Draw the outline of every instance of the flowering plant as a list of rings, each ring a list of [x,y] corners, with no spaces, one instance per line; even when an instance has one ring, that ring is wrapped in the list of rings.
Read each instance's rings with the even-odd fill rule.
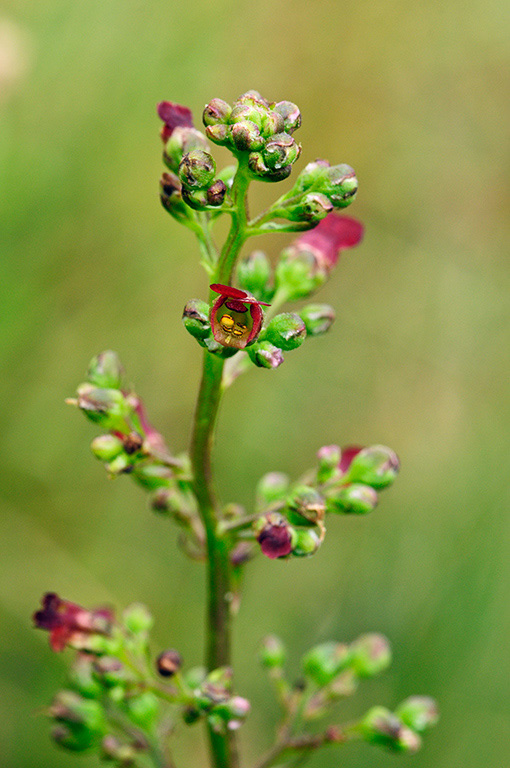
[[[152,617],[145,607],[135,602],[118,619],[110,609],[87,610],[50,592],[43,597],[43,608],[34,614],[35,626],[48,631],[53,651],[76,650],[65,689],[58,692],[47,713],[54,722],[53,737],[62,747],[76,751],[98,749],[102,757],[117,766],[173,768],[172,741],[175,722],[205,723],[209,738],[211,767],[236,768],[240,764],[235,735],[250,712],[250,702],[236,692],[231,661],[231,624],[240,604],[240,575],[258,551],[273,561],[314,556],[325,540],[327,515],[365,515],[377,506],[380,491],[392,484],[399,470],[398,456],[386,446],[324,446],[318,450],[316,464],[294,482],[283,473],[269,472],[257,484],[255,509],[247,512],[238,505],[223,506],[216,495],[212,467],[213,436],[221,397],[237,378],[253,367],[273,369],[284,363],[284,354],[327,332],[336,317],[331,306],[312,302],[295,311],[279,311],[288,303],[309,298],[328,280],[343,250],[357,246],[364,232],[360,222],[337,213],[355,199],[358,184],[351,166],[317,160],[305,166],[290,189],[264,211],[251,219],[246,196],[251,181],[279,182],[289,177],[302,149],[293,136],[301,123],[300,110],[289,101],[270,102],[251,90],[232,104],[214,98],[203,111],[204,134],[194,127],[190,109],[167,101],[158,106],[166,169],[160,181],[162,207],[198,237],[202,263],[211,281],[208,300],[195,298],[187,302],[182,316],[185,328],[203,349],[203,370],[189,452],[173,456],[161,434],[149,423],[141,398],[126,385],[122,366],[115,352],[105,351],[91,360],[86,379],[70,401],[104,432],[91,442],[94,455],[104,463],[109,476],[129,475],[148,492],[152,509],[178,524],[182,548],[190,557],[205,561],[208,573],[207,643],[204,666],[184,670],[180,652],[169,647],[152,656],[149,642]],[[385,671],[391,660],[390,644],[381,634],[367,633],[348,643],[333,640],[313,647],[301,658],[301,680],[292,685],[285,670],[286,654],[283,642],[272,635],[261,642],[260,662],[266,670],[283,712],[272,748],[258,761],[256,768],[300,763],[320,747],[362,740],[396,751],[413,752],[420,748],[422,732],[437,721],[437,707],[430,697],[411,696],[391,711],[377,705],[352,723],[323,724],[343,697],[353,694],[362,681]],[[261,250],[241,255],[242,247],[251,236],[274,232],[302,233],[282,252],[274,268]],[[208,142],[229,148],[236,163],[218,172]],[[213,226],[222,214],[231,218],[230,230],[221,251],[215,245]]]

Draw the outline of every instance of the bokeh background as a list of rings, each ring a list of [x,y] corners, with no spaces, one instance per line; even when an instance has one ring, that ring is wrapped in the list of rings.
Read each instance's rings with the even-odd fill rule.
[[[52,590],[83,604],[146,602],[156,615],[155,648],[179,647],[190,665],[201,662],[204,570],[186,560],[176,547],[174,531],[148,511],[144,494],[126,479],[110,482],[87,448],[97,430],[63,402],[83,376],[89,358],[106,347],[117,350],[155,422],[178,451],[187,444],[200,367],[201,350],[181,327],[181,308],[190,296],[206,296],[206,277],[199,267],[195,242],[158,205],[158,179],[162,169],[155,103],[165,98],[190,105],[198,118],[210,97],[232,99],[251,87],[276,100],[289,99],[301,106],[303,155],[298,167],[319,156],[356,167],[361,191],[351,212],[367,225],[364,245],[345,256],[320,299],[336,306],[339,318],[331,333],[290,354],[278,372],[252,371],[231,390],[221,413],[216,464],[222,496],[250,505],[256,479],[273,468],[297,475],[313,462],[317,447],[331,442],[388,444],[402,456],[402,474],[370,519],[334,519],[319,555],[307,561],[275,563],[260,558],[250,567],[234,640],[238,690],[252,699],[255,709],[241,735],[247,766],[270,740],[276,709],[254,659],[259,638],[269,631],[279,633],[291,647],[291,667],[297,675],[299,657],[311,644],[331,638],[350,640],[363,631],[378,630],[392,638],[395,659],[390,672],[366,685],[343,709],[345,719],[362,714],[373,702],[392,706],[411,693],[430,693],[439,699],[443,718],[417,757],[397,757],[359,745],[313,757],[310,767],[502,768],[510,764],[508,434],[508,107],[510,22],[504,0],[450,0],[446,2],[263,0],[176,3],[171,0],[5,0],[0,18],[1,306],[1,504],[0,763],[11,768],[97,766],[96,757],[72,757],[52,747],[42,710],[63,678],[66,658],[50,653],[44,633],[32,631],[30,617],[44,591]],[[206,764],[201,732],[187,731],[177,751],[178,766]],[[272,199],[276,188],[253,185],[253,211]],[[289,238],[258,240],[274,258]]]

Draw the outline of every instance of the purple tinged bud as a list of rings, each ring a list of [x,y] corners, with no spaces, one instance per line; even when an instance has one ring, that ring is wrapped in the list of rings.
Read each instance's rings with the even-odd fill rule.
[[[186,330],[193,336],[198,339],[203,339],[208,337],[211,332],[211,327],[209,318],[210,308],[206,302],[198,299],[192,299],[184,307],[182,319]]]
[[[354,672],[360,677],[365,678],[372,677],[379,674],[388,668],[391,662],[391,650],[389,642],[383,635],[375,633],[368,633],[361,636],[350,645],[350,664]]]
[[[344,644],[333,641],[329,641],[314,647],[305,654],[302,659],[302,667],[305,675],[309,677],[319,686],[323,686],[329,683],[344,669],[348,666],[350,656],[348,647]]]
[[[341,164],[330,168],[327,173],[328,183],[323,191],[328,196],[335,208],[340,208],[348,206],[354,199],[358,190],[358,182],[354,171],[349,165]]]
[[[102,656],[95,660],[93,665],[95,677],[100,681],[101,685],[111,687],[109,688],[125,687],[129,681],[126,669],[119,659],[111,656]]]
[[[268,182],[276,182],[284,180],[290,175],[292,168],[291,164],[278,168],[280,169],[273,169],[267,165],[262,154],[259,152],[252,152],[249,156],[249,169],[254,176],[260,180]]]
[[[182,198],[182,189],[178,178],[175,174],[164,172],[160,180],[160,199],[163,207],[179,222],[186,222],[190,217],[189,207],[185,204]]]
[[[136,756],[136,751],[133,745],[123,744],[112,734],[108,734],[102,739],[101,746],[102,757],[106,760],[116,760],[119,766],[128,766],[134,763]]]
[[[207,194],[207,190],[201,189],[193,189],[193,190],[183,187],[182,190],[182,197],[187,206],[188,206],[194,210],[202,211],[206,210],[209,204]]]
[[[72,725],[81,725],[92,731],[97,731],[101,729],[104,723],[104,716],[103,709],[100,703],[94,700],[84,698],[73,691],[67,690],[61,690],[55,697],[49,709],[50,716],[56,720],[64,723],[68,723]]]
[[[262,641],[259,654],[260,661],[263,667],[270,669],[281,668],[284,666],[286,659],[286,650],[282,641],[277,637],[273,635],[270,635],[265,637]]]
[[[292,521],[297,525],[305,525],[308,523],[314,525],[323,520],[325,512],[325,504],[324,499],[320,492],[311,486],[301,485],[294,488],[287,498],[287,508],[293,514]]]
[[[277,513],[269,513],[254,524],[255,533],[263,554],[272,559],[281,558],[288,556],[292,550],[296,540],[296,533],[283,516]]]
[[[281,349],[277,347],[269,341],[264,340],[249,347],[246,350],[253,363],[259,367],[271,369],[277,368],[285,361]]]
[[[300,316],[294,313],[282,313],[275,316],[270,322],[264,332],[264,339],[285,351],[293,350],[300,346],[306,338],[306,326]]]
[[[164,123],[161,135],[164,142],[166,141],[178,127],[193,128],[193,120],[191,110],[186,106],[171,102],[163,101],[158,104],[157,109],[158,116]]]
[[[76,405],[92,421],[107,430],[123,432],[128,430],[127,420],[130,416],[131,410],[123,394],[118,389],[100,388],[88,383],[79,386],[77,392],[77,400],[68,402]]]
[[[206,106],[203,113],[203,122],[205,126],[214,126],[218,124],[223,124],[228,123],[233,108],[225,101],[221,99],[215,98],[210,101]]]
[[[282,101],[275,104],[273,111],[282,116],[284,125],[283,130],[287,133],[291,134],[301,126],[301,114],[299,108],[291,102],[287,101]]]
[[[222,180],[218,179],[207,189],[207,199],[208,205],[215,207],[221,206],[224,202],[227,190],[226,184]]]
[[[317,533],[310,529],[301,529],[297,531],[296,543],[293,548],[292,553],[293,556],[302,557],[307,557],[315,554],[320,547],[321,541]]]
[[[254,105],[270,108],[270,104],[257,90],[251,89],[240,96],[235,102],[235,106],[243,104]]]
[[[252,152],[257,150],[261,150],[264,145],[264,141],[260,134],[258,126],[252,121],[248,120],[244,120],[233,125],[231,129],[231,135],[233,143],[238,151],[248,151]]]
[[[433,698],[426,696],[411,696],[400,704],[394,714],[407,726],[414,732],[420,733],[435,725],[439,719],[439,712],[437,704]]]
[[[287,495],[288,490],[290,483],[290,479],[288,475],[278,472],[271,472],[264,475],[259,481],[256,488],[257,505],[262,507],[284,499]]]
[[[200,149],[196,149],[187,153],[182,159],[179,166],[179,178],[185,188],[192,190],[198,190],[207,188],[213,182],[216,171],[216,165],[212,156],[208,153]]]
[[[167,678],[172,676],[182,668],[182,658],[179,652],[174,649],[169,649],[162,652],[158,657],[156,663],[157,670],[160,675]]]
[[[159,488],[165,488],[169,487],[173,476],[172,471],[165,465],[153,463],[140,464],[135,465],[132,473],[135,480],[143,487],[150,490],[155,490]]]
[[[173,132],[171,136],[166,143],[163,155],[164,162],[171,171],[177,172],[180,164],[184,156],[193,150],[202,150],[207,152],[209,148],[206,138],[201,132],[193,128],[177,127]]]
[[[275,111],[269,111],[263,116],[261,131],[262,135],[266,138],[285,132],[285,123],[282,115]]]
[[[247,121],[255,124],[259,130],[262,126],[264,120],[268,114],[268,109],[258,104],[238,104],[233,108],[229,122],[233,125]]]
[[[291,135],[286,133],[280,133],[273,136],[265,145],[262,154],[267,167],[274,171],[279,171],[285,167],[294,163],[299,157],[301,150],[301,146],[297,144]]]
[[[317,480],[319,484],[325,483],[339,474],[338,469],[338,464],[340,460],[341,451],[339,446],[333,445],[320,447],[317,455],[318,459],[318,465]]]
[[[111,350],[107,350],[94,357],[91,361],[87,373],[87,378],[90,383],[98,387],[108,389],[120,389],[122,385],[124,370],[117,353]]]
[[[386,487],[392,483],[396,477],[400,467],[400,463],[397,454],[388,447],[380,445],[374,445],[363,449],[356,453],[351,462],[344,478],[344,482],[355,482],[369,485],[376,489],[380,489]]]
[[[124,445],[122,440],[113,435],[106,434],[96,437],[91,444],[91,451],[98,459],[105,462],[109,462],[120,454],[124,452]]]
[[[310,304],[300,310],[300,316],[305,324],[307,335],[312,336],[318,336],[327,332],[331,327],[335,319],[335,311],[330,305],[324,304]]]
[[[228,126],[223,124],[219,124],[215,125],[208,125],[205,132],[208,139],[214,143],[221,146],[225,146],[231,144],[231,137],[230,130]]]
[[[376,507],[378,503],[378,496],[375,490],[369,486],[357,483],[353,483],[344,486],[331,488],[326,492],[328,512],[346,514],[367,514],[373,511]]]

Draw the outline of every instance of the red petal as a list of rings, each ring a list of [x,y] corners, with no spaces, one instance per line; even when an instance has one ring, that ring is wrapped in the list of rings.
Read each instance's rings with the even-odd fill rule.
[[[341,449],[341,458],[339,466],[340,471],[344,473],[348,470],[352,461],[357,454],[362,450],[362,446],[353,445],[347,446]]]
[[[260,331],[262,325],[263,315],[262,311],[260,308],[259,304],[252,303],[250,306],[250,312],[253,322],[253,324],[247,339],[246,344],[248,344],[257,337]]]
[[[220,284],[213,284],[209,286],[212,290],[226,297],[238,299],[248,299],[249,295],[244,291],[235,288],[231,286],[227,286]]]
[[[165,101],[158,104],[157,109],[158,115],[170,132],[167,136],[168,137],[175,128],[181,126],[191,128],[193,127],[193,123],[192,112],[188,107],[171,102]]]

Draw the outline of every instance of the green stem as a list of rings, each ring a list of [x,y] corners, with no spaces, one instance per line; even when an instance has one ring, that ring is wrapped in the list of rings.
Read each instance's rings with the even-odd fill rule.
[[[218,534],[217,526],[220,510],[214,487],[211,457],[216,423],[222,392],[223,359],[206,351],[203,360],[203,373],[197,403],[190,452],[194,478],[193,486],[206,536],[208,572],[208,598],[206,644],[206,662],[209,670],[231,665],[231,617],[230,602],[232,597],[231,570],[228,541],[225,537]],[[248,215],[246,197],[249,182],[246,158],[241,157],[232,190],[234,206],[231,227],[214,273],[213,281],[228,284],[231,280],[237,257],[245,240]],[[209,728],[209,733],[212,761],[215,768],[237,768],[238,760],[233,733],[223,735]]]

